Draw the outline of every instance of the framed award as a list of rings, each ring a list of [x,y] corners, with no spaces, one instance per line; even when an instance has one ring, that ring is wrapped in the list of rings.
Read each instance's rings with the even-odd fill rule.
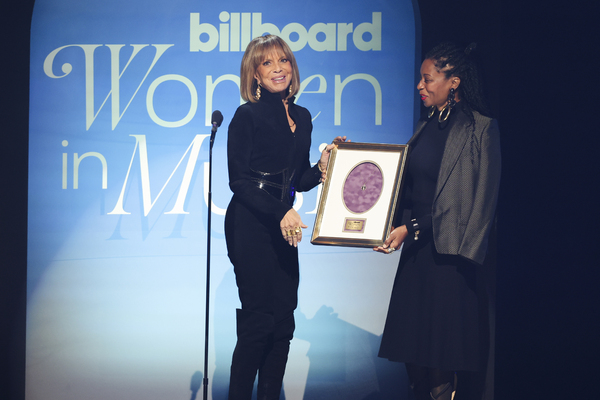
[[[311,243],[318,245],[331,245],[355,247],[374,247],[381,246],[389,234],[392,226],[394,212],[402,186],[408,149],[408,145],[343,142],[337,145],[331,153],[325,182],[319,202]]]

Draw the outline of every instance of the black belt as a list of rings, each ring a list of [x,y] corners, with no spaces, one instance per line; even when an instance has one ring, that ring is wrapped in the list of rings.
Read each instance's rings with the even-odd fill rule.
[[[291,206],[293,204],[295,197],[295,191],[293,183],[295,172],[286,168],[282,171],[276,173],[272,173],[257,171],[251,169],[251,181],[255,183],[260,188],[279,200]]]

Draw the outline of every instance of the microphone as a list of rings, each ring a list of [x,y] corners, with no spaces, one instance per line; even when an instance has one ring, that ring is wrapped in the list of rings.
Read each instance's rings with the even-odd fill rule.
[[[212,113],[211,122],[212,120],[212,125],[210,141],[211,150],[214,143],[215,136],[217,131],[217,128],[221,125],[223,121],[223,117],[222,113],[218,110],[216,110]]]
[[[216,133],[218,127],[220,127],[223,121],[223,117],[222,113],[218,110],[215,110],[212,114],[211,120],[212,122],[212,129],[211,131],[213,134]]]

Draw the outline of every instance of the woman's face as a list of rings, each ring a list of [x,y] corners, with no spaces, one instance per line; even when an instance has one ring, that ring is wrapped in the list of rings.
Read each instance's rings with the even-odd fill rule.
[[[460,82],[460,78],[454,77],[446,78],[444,71],[438,71],[434,63],[430,58],[423,61],[420,72],[421,78],[417,86],[422,101],[425,107],[436,106],[440,111],[447,102],[450,88],[457,88]]]
[[[276,49],[269,53],[258,67],[255,74],[255,78],[262,87],[273,93],[278,93],[283,92],[287,89],[291,82],[292,76],[292,66],[290,61],[286,57],[284,53],[278,49]]]

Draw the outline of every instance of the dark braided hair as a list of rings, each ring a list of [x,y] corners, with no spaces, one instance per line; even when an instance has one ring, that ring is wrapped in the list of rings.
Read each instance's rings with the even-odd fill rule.
[[[443,42],[435,47],[425,55],[425,59],[431,59],[438,70],[445,73],[446,79],[454,76],[460,78],[460,84],[457,91],[461,101],[458,104],[465,102],[468,108],[476,111],[485,116],[491,116],[487,102],[483,94],[483,87],[477,62],[471,53],[476,47],[476,43],[471,43],[466,48],[462,48],[451,42]],[[472,121],[474,121],[471,111],[462,107]]]

